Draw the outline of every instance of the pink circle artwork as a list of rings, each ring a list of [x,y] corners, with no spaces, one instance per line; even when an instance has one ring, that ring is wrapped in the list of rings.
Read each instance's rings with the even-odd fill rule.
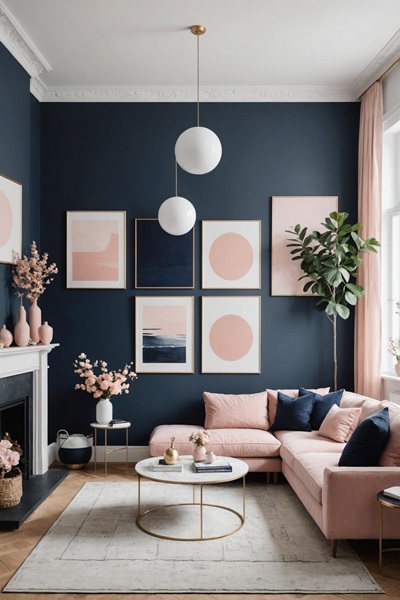
[[[8,199],[4,192],[0,191],[0,212],[1,216],[0,223],[0,247],[5,246],[9,239],[12,231],[13,220],[13,216],[11,207]]]
[[[231,281],[240,279],[248,273],[253,263],[253,250],[248,240],[240,234],[236,233],[226,233],[219,236],[213,243],[210,249],[209,256],[209,261],[212,268],[217,275],[223,279]]]
[[[209,340],[211,348],[216,355],[223,360],[228,361],[234,361],[243,358],[251,349],[253,342],[253,335],[252,330],[248,322],[243,318],[237,315],[225,315],[216,320],[210,329]]]

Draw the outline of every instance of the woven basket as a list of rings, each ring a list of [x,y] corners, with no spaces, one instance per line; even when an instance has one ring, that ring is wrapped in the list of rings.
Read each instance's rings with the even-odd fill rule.
[[[13,477],[0,479],[0,509],[13,507],[19,504],[21,500],[22,494],[22,474],[20,473]]]

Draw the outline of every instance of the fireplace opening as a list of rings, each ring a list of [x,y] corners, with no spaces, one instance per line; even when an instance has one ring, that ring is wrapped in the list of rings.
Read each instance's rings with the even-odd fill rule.
[[[32,449],[33,445],[32,422],[32,373],[27,373],[0,379],[0,438],[3,438],[5,433],[9,434],[12,440],[17,440],[23,451],[19,466],[26,480],[32,475]]]

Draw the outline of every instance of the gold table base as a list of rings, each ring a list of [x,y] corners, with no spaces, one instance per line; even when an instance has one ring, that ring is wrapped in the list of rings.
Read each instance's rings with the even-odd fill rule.
[[[388,497],[386,497],[380,492],[377,497],[379,504],[379,547],[378,570],[379,574],[392,579],[400,580],[400,572],[398,563],[388,563],[383,566],[383,554],[396,552],[400,554],[400,547],[387,548],[383,549],[383,507],[392,508],[400,508],[398,501],[397,502]],[[394,568],[392,572],[390,572],[390,567]]]
[[[211,504],[203,502],[203,484],[178,484],[181,485],[193,485],[193,501],[189,503],[180,503],[164,505],[149,509],[141,513],[141,497],[140,492],[141,480],[141,476],[138,474],[138,514],[136,520],[137,526],[144,532],[157,538],[178,541],[208,541],[227,537],[234,534],[240,530],[245,523],[245,476],[242,477],[243,486],[242,487],[242,501],[243,505],[242,514],[232,508],[221,505]],[[141,522],[142,518],[151,513],[181,506],[199,507],[199,527],[200,533],[199,537],[181,537],[162,535],[144,526]],[[204,536],[204,520],[203,507],[210,507],[215,508],[233,513],[239,518],[240,522],[239,526],[232,530],[219,535],[211,536]],[[200,502],[195,502],[195,488],[200,487]]]

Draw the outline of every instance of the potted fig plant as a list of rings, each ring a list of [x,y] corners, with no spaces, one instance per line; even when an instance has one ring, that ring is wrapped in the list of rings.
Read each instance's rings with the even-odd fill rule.
[[[304,292],[310,291],[319,297],[316,303],[316,307],[323,307],[328,318],[333,326],[334,389],[337,390],[337,317],[347,319],[350,315],[350,309],[357,304],[358,299],[364,295],[364,288],[357,283],[358,269],[362,262],[362,254],[366,252],[372,252],[376,253],[379,243],[374,237],[363,239],[358,233],[362,226],[359,222],[353,225],[345,223],[349,214],[345,212],[332,212],[322,224],[324,231],[314,231],[309,234],[307,228],[298,224],[286,231],[291,237],[287,246],[291,248],[292,260],[301,261],[300,266],[304,274],[299,280],[307,279],[303,288]]]

